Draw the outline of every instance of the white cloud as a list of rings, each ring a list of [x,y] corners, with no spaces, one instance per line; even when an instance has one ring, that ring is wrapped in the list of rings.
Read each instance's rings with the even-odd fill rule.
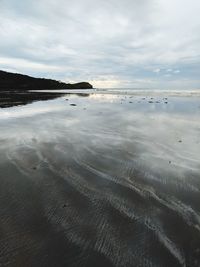
[[[174,73],[176,74],[180,73],[180,70],[175,70]]]
[[[17,1],[13,0],[0,0],[0,69],[14,69],[21,72],[38,76],[46,76],[66,80],[85,80],[92,81],[100,86],[114,86],[135,84],[136,80],[141,82],[142,87],[146,81],[146,86],[150,86],[147,81],[155,79],[155,73],[160,74],[162,70],[168,73],[180,74],[168,76],[167,80],[162,81],[161,75],[156,75],[157,79],[152,83],[160,87],[166,86],[166,81],[169,85],[170,77],[174,81],[174,77],[191,80],[191,85],[199,79],[198,70],[200,66],[200,27],[198,10],[200,9],[200,2],[196,0],[126,0],[122,1],[116,0],[102,1],[82,0],[42,0],[38,1],[26,0]],[[180,72],[179,68],[185,70]]]
[[[55,71],[57,72],[62,70],[61,67],[55,65],[55,66],[50,65],[31,61],[24,59],[14,58],[10,58],[0,57],[0,64],[5,70],[4,66],[6,66],[7,70],[9,67],[10,69],[14,67],[12,66],[19,66],[20,70],[26,71],[24,70],[28,69],[32,71],[34,70],[39,71]]]
[[[160,73],[161,69],[157,68],[159,69],[154,69],[153,72],[158,73]]]

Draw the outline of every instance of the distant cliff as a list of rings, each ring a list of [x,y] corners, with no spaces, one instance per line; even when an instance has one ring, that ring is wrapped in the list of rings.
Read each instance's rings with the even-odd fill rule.
[[[0,71],[0,90],[2,91],[25,90],[36,90],[49,89],[47,90],[56,89],[89,89],[93,88],[91,84],[86,82],[75,83],[75,84],[66,83],[50,79],[38,78],[31,77],[26,75],[11,73],[3,71]]]

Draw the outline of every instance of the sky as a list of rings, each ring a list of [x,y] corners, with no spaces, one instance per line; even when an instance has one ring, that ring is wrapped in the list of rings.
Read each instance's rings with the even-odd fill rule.
[[[31,0],[0,0],[0,69],[13,72],[22,73],[38,77],[51,78],[68,82],[88,81],[98,88],[138,88],[169,89],[200,89],[200,0],[194,0],[72,0],[41,0],[37,1]]]

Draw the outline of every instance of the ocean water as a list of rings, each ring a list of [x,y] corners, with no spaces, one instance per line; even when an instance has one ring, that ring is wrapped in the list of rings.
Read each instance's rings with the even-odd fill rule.
[[[63,96],[50,100],[40,101],[8,108],[0,108],[0,266],[77,267],[115,266],[120,267],[171,267],[175,266],[200,267],[200,93],[196,91],[180,91],[96,90],[88,91],[63,91]]]

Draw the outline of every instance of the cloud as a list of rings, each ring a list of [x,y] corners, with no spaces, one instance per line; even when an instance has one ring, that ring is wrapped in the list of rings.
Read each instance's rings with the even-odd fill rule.
[[[175,70],[174,73],[176,74],[180,73],[180,70]]]
[[[161,69],[157,68],[158,69],[154,69],[153,72],[158,73],[160,73]]]
[[[167,86],[166,80],[162,80],[164,75],[154,75],[165,71],[176,75],[177,83],[181,85],[180,81],[184,79],[191,80],[191,86],[196,85],[199,78],[200,57],[199,36],[200,28],[198,11],[200,7],[200,2],[196,0],[186,1],[188,0],[126,0],[122,1],[114,0],[103,0],[99,1],[85,0],[42,0],[38,1],[26,0],[17,1],[13,0],[0,0],[0,69],[12,69],[32,75],[50,77],[61,80],[72,81],[87,80],[104,87],[113,87],[121,85],[129,87],[140,82],[141,87],[156,86],[163,87]],[[171,75],[167,80],[168,85],[173,81],[175,75]]]

